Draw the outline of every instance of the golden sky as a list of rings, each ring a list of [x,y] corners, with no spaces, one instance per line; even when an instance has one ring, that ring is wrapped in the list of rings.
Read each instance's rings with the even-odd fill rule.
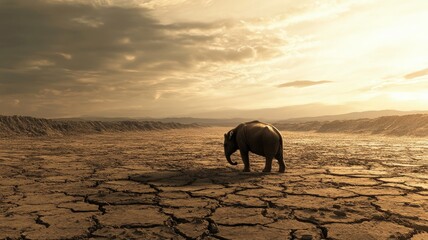
[[[162,117],[177,116],[212,116],[211,112],[238,109],[258,109],[301,106],[305,111],[284,118],[384,109],[411,110],[428,110],[428,1],[423,0],[360,0],[310,1],[276,0],[263,1],[249,0],[100,0],[96,1],[70,0],[2,0],[0,6],[0,114],[15,114],[45,117],[98,116]]]

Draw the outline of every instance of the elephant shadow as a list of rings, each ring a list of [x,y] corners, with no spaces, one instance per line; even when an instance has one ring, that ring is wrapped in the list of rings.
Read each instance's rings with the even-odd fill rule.
[[[231,168],[208,168],[206,169],[194,169],[172,170],[163,170],[146,172],[139,174],[130,175],[128,180],[159,186],[180,186],[201,185],[224,184],[245,183],[259,181],[264,176],[273,174],[274,173],[252,172],[243,172],[239,170]]]

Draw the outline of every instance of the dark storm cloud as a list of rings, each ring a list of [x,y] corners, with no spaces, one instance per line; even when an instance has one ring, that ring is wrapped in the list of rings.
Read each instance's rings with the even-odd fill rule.
[[[179,72],[194,70],[199,62],[208,62],[215,63],[241,61],[273,53],[261,46],[230,46],[213,48],[215,40],[222,37],[221,32],[210,33],[212,30],[231,27],[232,23],[226,21],[211,23],[181,23],[166,25],[159,22],[151,16],[149,11],[144,9],[107,6],[98,6],[36,0],[3,0],[0,5],[0,91],[2,95],[13,94],[38,93],[44,89],[50,89],[82,91],[93,91],[108,87],[122,89],[129,87],[130,91],[159,85],[144,84],[145,81],[152,81]],[[190,84],[183,81],[183,85]]]
[[[306,87],[323,84],[332,82],[330,81],[325,80],[319,81],[301,80],[298,80],[298,81],[289,82],[282,84],[281,84],[277,86],[281,88],[290,87],[294,87],[301,88]]]
[[[424,69],[410,73],[406,74],[404,77],[406,79],[411,79],[423,76],[428,75],[428,68],[426,68]]]

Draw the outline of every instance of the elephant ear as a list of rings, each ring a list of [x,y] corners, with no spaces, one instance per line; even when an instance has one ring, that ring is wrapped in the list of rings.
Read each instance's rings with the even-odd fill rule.
[[[234,132],[232,129],[230,132],[229,130],[228,137],[229,135],[229,140],[233,140],[232,139]]]

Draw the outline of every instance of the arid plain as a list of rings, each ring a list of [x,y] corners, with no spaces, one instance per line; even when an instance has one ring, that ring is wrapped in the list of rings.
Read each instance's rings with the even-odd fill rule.
[[[371,135],[300,132],[282,132],[284,137],[284,155],[287,169],[285,174],[277,173],[278,165],[274,162],[272,173],[262,173],[264,159],[254,155],[250,156],[252,173],[242,173],[243,165],[237,152],[231,157],[241,163],[236,166],[229,166],[223,154],[223,135],[229,128],[207,127],[202,128],[80,135],[73,136],[11,137],[0,139],[0,239],[307,239],[428,239],[428,142],[426,138],[406,137],[388,137]]]

